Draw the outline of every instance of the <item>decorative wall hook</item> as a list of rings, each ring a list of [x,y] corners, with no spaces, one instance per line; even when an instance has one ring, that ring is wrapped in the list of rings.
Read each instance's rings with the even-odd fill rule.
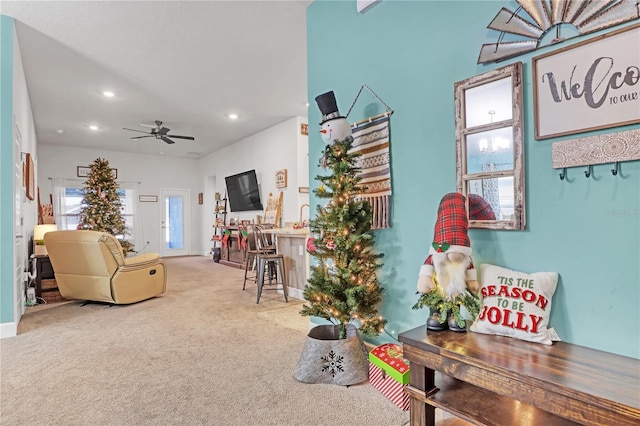
[[[588,178],[590,177],[591,173],[592,166],[588,164],[587,169],[584,173],[585,173],[585,177]]]
[[[566,176],[567,168],[565,167],[559,175],[560,179],[563,180],[567,177]]]
[[[618,174],[619,168],[619,162],[615,162],[615,165],[613,169],[611,169],[612,175],[616,176]]]

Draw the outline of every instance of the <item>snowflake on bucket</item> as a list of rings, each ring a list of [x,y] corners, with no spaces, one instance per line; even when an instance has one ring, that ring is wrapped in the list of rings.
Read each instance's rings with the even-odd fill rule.
[[[330,351],[328,356],[322,357],[321,356],[321,360],[326,363],[322,368],[322,372],[328,372],[334,377],[339,372],[344,372],[343,361],[344,357],[336,354],[332,351]]]

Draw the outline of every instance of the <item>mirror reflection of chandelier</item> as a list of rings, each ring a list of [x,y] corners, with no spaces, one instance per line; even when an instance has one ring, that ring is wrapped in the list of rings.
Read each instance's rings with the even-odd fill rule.
[[[489,146],[489,141],[484,138],[479,140],[478,144],[479,150],[483,153],[492,153],[500,151],[504,151],[508,150],[510,146],[510,142],[508,139],[498,136],[494,136],[492,130],[491,139],[491,143]],[[493,117],[497,112],[494,110],[489,110],[488,113],[490,116],[490,123],[493,123]]]

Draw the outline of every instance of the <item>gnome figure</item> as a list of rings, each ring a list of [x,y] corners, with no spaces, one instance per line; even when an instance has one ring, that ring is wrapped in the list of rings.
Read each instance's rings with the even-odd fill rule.
[[[331,91],[320,95],[315,98],[318,106],[322,114],[321,128],[320,132],[323,140],[329,144],[336,140],[343,140],[352,135],[351,127],[346,118],[340,115],[334,93],[335,92]]]
[[[438,288],[445,300],[453,301],[468,290],[475,295],[478,290],[478,283],[471,256],[472,252],[468,235],[468,221],[465,206],[465,197],[459,193],[448,193],[442,199],[438,209],[433,241],[429,251],[429,255],[420,269],[417,285],[418,292],[427,293]],[[447,322],[439,323],[440,315],[447,315],[447,313],[436,312],[432,309],[431,316],[427,322],[428,328],[432,330],[442,330],[448,327],[455,331],[466,331],[457,325],[455,319],[449,317]]]
[[[495,214],[491,206],[484,198],[479,195],[475,194],[469,194],[468,198],[469,204],[469,220],[496,220]]]

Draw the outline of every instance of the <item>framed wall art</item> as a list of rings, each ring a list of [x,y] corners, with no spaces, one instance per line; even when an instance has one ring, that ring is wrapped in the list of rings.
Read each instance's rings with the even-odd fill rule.
[[[277,170],[275,176],[275,180],[276,188],[286,188],[287,186],[287,169],[280,169],[282,170]]]
[[[26,153],[24,172],[24,182],[25,186],[26,196],[29,200],[34,200],[35,196],[35,187],[34,164],[33,159],[30,153]]]
[[[625,28],[610,32],[576,44],[533,58],[534,113],[535,117],[535,138],[539,140],[553,137],[640,123],[640,23]]]

